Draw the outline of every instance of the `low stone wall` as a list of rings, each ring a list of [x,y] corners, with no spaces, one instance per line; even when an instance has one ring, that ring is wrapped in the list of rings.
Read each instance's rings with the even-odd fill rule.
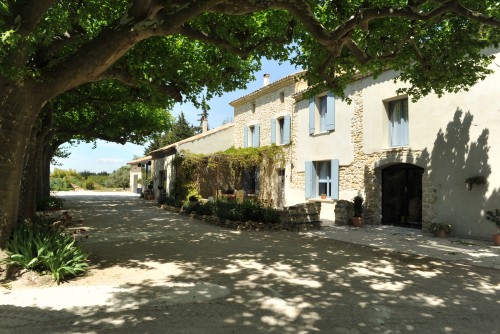
[[[293,230],[306,229],[312,227],[316,228],[320,228],[321,222],[320,220],[321,204],[320,202],[309,202],[287,207],[282,210],[278,210],[280,216],[280,220],[285,229],[289,230]]]
[[[340,200],[336,202],[335,211],[335,224],[338,225],[347,225],[351,224],[351,217],[352,219],[354,213],[353,210],[353,206],[352,202],[345,200]]]

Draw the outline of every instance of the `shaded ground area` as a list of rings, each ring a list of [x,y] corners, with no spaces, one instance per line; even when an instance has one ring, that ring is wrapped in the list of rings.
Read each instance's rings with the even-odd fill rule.
[[[84,217],[90,238],[82,240],[83,247],[91,253],[93,269],[88,276],[57,286],[29,289],[12,282],[9,289],[0,288],[0,333],[109,333],[153,333],[157,332],[190,333],[311,333],[318,332],[345,333],[498,333],[500,304],[498,296],[500,288],[500,274],[498,270],[442,261],[342,242],[313,235],[290,232],[240,232],[224,229],[154,208],[152,203],[133,197],[103,195],[93,196],[67,196],[67,205],[75,218]]]

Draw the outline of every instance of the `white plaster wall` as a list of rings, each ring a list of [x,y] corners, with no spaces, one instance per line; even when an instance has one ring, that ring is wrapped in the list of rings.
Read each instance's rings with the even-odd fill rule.
[[[139,167],[136,165],[131,165],[130,168],[130,183],[129,181],[130,186],[130,190],[132,193],[136,193],[137,192],[137,188],[141,188],[141,184],[140,186],[137,182],[134,182],[136,178],[137,180],[140,179],[141,179],[141,167]]]
[[[234,127],[230,126],[225,129],[220,130],[197,139],[184,143],[178,144],[178,151],[184,150],[189,151],[193,153],[200,154],[209,154],[220,151],[223,151],[233,146],[234,146]]]
[[[496,72],[464,92],[446,94],[440,98],[432,94],[413,103],[409,98],[409,148],[413,151],[422,151],[411,162],[424,166],[430,177],[437,198],[435,204],[436,216],[435,220],[449,223],[454,226],[456,235],[487,238],[495,231],[494,225],[481,219],[484,211],[500,207],[500,142],[495,137],[500,131],[500,66],[500,54],[496,53],[496,59],[491,67]],[[363,114],[363,151],[366,155],[381,152],[388,149],[388,127],[387,112],[382,101],[396,96],[395,90],[403,85],[393,82],[394,72],[389,72],[374,80],[368,78],[360,81],[364,105]],[[488,176],[488,184],[474,188],[470,191],[466,190],[465,178],[478,175]]]
[[[319,161],[324,160],[339,159],[340,165],[348,165],[352,163],[354,159],[354,149],[351,137],[351,122],[353,113],[351,105],[336,96],[335,101],[335,131],[309,135],[309,100],[305,99],[298,101],[296,105],[295,121],[297,122],[296,150],[295,165],[296,172],[305,172],[305,161]]]

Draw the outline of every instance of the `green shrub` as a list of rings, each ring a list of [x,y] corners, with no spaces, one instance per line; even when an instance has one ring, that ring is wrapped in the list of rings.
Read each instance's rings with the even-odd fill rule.
[[[163,204],[174,207],[178,208],[182,207],[182,202],[174,197],[161,197],[158,202],[158,204]]]
[[[239,204],[233,201],[229,201],[225,199],[221,199],[212,204],[215,207],[211,209],[219,219],[224,220],[242,221],[243,222],[250,221],[261,222],[267,224],[274,224],[279,223],[279,215],[275,209],[268,207],[264,207],[261,203],[249,200],[246,200]]]
[[[202,216],[205,215],[209,216],[214,215],[216,208],[216,203],[214,202],[206,202],[208,203],[201,204],[200,203],[196,209],[197,214]]]
[[[69,190],[72,188],[68,188],[67,184],[65,180],[66,179],[56,178],[50,178],[50,189],[53,191],[64,191]]]
[[[54,279],[58,283],[65,278],[82,274],[88,269],[87,256],[79,247],[75,246],[75,240],[70,236],[63,233],[52,225],[50,220],[41,220],[32,223],[28,221],[17,226],[7,243],[6,252],[8,256],[6,260],[8,265],[19,267],[40,272],[50,271]]]
[[[235,202],[224,199],[221,199],[216,202],[216,211],[215,213],[218,218],[223,221],[226,220],[239,221],[243,221],[241,206]]]
[[[89,190],[93,190],[96,189],[96,183],[93,181],[88,180],[84,183],[85,189]]]

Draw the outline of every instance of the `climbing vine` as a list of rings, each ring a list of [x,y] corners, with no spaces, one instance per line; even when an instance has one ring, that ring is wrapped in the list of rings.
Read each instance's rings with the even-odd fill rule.
[[[225,151],[215,153],[207,155],[199,154],[195,154],[188,151],[182,151],[175,157],[174,162],[176,172],[174,186],[174,196],[179,199],[184,200],[194,195],[204,197],[214,196],[214,190],[228,190],[243,189],[243,176],[245,172],[249,172],[253,167],[258,167],[259,173],[259,188],[263,190],[269,188],[272,172],[276,167],[284,167],[286,160],[282,147],[274,145],[256,148],[252,147],[248,148],[236,148],[232,147]],[[259,199],[264,200],[269,200],[270,191],[261,191],[259,194]]]

